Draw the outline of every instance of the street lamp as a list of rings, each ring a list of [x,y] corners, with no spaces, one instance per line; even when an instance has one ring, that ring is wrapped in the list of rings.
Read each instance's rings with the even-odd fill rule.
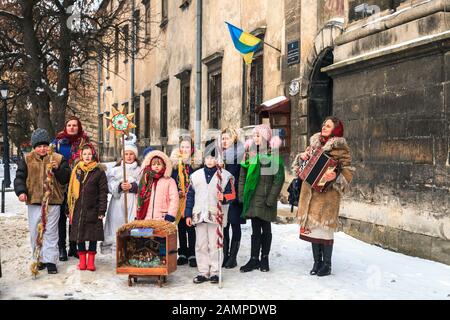
[[[98,109],[98,129],[99,141],[100,153],[102,156],[104,152],[103,148],[104,148],[103,124],[103,116],[106,110],[105,94],[108,90],[110,92],[112,91],[112,87],[110,85],[106,85],[103,91],[103,103],[105,106],[101,112],[101,110],[100,103]]]
[[[0,86],[0,90],[1,98],[3,101],[3,136],[4,152],[3,156],[4,170],[4,178],[3,182],[5,188],[9,188],[11,183],[10,178],[10,174],[9,151],[9,147],[8,126],[7,101],[9,88],[7,82],[2,82]]]

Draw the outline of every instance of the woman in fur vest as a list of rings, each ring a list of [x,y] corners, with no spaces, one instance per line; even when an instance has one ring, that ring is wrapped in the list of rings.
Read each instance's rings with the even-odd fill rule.
[[[340,203],[343,192],[347,190],[348,186],[352,179],[354,170],[351,166],[351,158],[349,146],[343,136],[344,130],[342,122],[337,117],[327,117],[323,123],[321,132],[314,134],[310,140],[310,146],[302,153],[297,156],[293,166],[294,173],[298,175],[300,167],[302,161],[307,161],[319,147],[326,152],[334,159],[338,161],[338,165],[334,172],[325,173],[325,179],[329,182],[324,192],[318,192],[312,189],[308,182],[303,182],[301,190],[297,215],[300,226],[300,239],[311,242],[314,262],[310,275],[326,276],[331,274],[331,261],[334,238],[334,233],[338,226],[338,219]]]
[[[201,167],[203,162],[201,152],[195,150],[193,140],[190,135],[180,136],[179,143],[179,148],[175,148],[172,152],[170,157],[173,165],[173,169],[171,177],[174,179],[177,185],[179,196],[179,206],[177,216],[179,245],[178,254],[177,265],[184,265],[188,263],[190,267],[197,267],[197,264],[195,252],[196,238],[195,229],[193,226],[187,226],[185,216],[186,202],[186,198],[191,182],[190,175]]]

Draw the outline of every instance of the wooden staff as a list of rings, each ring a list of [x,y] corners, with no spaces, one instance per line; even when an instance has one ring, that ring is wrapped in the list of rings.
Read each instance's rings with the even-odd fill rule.
[[[218,251],[219,275],[219,287],[221,290],[223,286],[222,279],[222,267],[223,245],[223,215],[222,204],[219,199],[217,202],[217,210],[216,221],[218,225],[216,230],[217,238],[217,243],[216,243]],[[217,168],[217,172],[216,172],[218,180],[217,185],[217,189],[218,193],[223,193],[222,182],[223,181],[222,176],[222,165],[223,165],[221,156],[222,152],[222,148],[218,147],[217,148],[216,152],[219,154]]]
[[[35,262],[32,263],[31,270],[32,275],[36,278],[39,272],[38,266],[39,268],[41,250],[43,245],[43,237],[46,230],[48,207],[49,200],[53,192],[53,179],[54,175],[52,169],[53,154],[54,148],[53,143],[50,147],[48,154],[49,156],[49,162],[46,167],[46,174],[44,182],[44,195],[42,200],[41,209],[41,222],[37,225],[38,233],[36,241],[36,245],[33,255],[34,253]]]
[[[125,136],[126,135],[122,134],[122,155],[123,173],[123,182],[126,182],[126,173],[125,154]],[[124,209],[125,219],[125,223],[128,223],[128,215],[127,200],[128,190],[124,191]]]
[[[221,260],[223,253],[223,220],[222,205],[220,200],[218,200],[217,203],[217,210],[216,221],[218,225],[217,228],[216,232],[217,236],[217,248],[219,252],[218,256],[219,270],[219,288],[222,288],[222,265]],[[221,193],[223,192],[222,187],[222,170],[220,166],[218,166],[217,169],[217,175],[218,179],[217,188],[218,192]]]

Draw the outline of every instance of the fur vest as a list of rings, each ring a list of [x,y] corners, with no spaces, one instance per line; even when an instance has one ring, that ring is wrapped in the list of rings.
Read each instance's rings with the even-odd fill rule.
[[[338,226],[338,220],[340,204],[342,195],[347,189],[353,178],[354,169],[351,165],[351,160],[350,149],[345,139],[341,137],[331,138],[322,146],[323,150],[329,153],[334,159],[338,161],[338,174],[336,179],[325,192],[320,193],[312,189],[308,183],[303,182],[301,190],[297,215],[298,220],[301,226],[306,228],[321,227],[325,229],[335,231]],[[320,132],[311,137],[309,150],[314,150],[321,146],[320,139]],[[296,162],[298,162],[299,157],[297,156],[292,169],[298,174]]]

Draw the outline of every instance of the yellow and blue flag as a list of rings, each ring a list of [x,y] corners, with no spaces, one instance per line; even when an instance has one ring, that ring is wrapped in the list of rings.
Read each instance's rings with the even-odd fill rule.
[[[262,42],[262,40],[256,37],[251,34],[246,32],[227,22],[226,23],[228,26],[235,48],[242,54],[244,59],[247,64],[251,64],[253,57],[254,53],[258,50]]]

